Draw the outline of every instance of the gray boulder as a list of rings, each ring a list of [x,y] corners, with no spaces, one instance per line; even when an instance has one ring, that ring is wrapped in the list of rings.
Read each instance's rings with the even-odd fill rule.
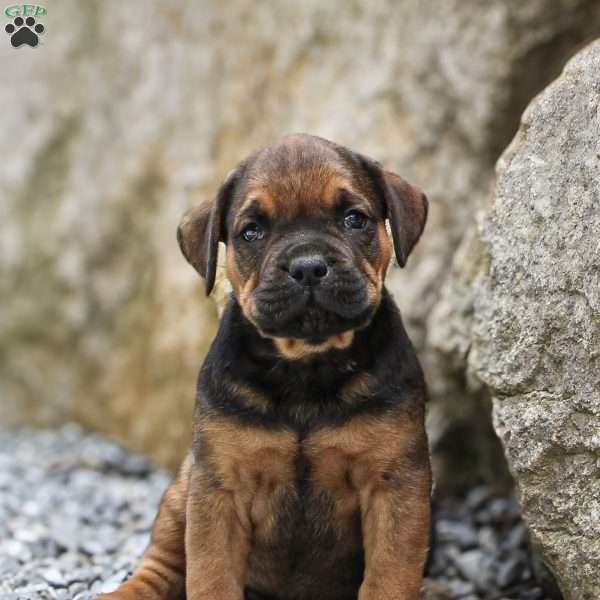
[[[483,383],[493,400],[494,426],[503,443],[531,534],[568,600],[595,600],[600,597],[600,116],[600,40],[575,56],[558,79],[527,108],[515,139],[499,161],[494,198],[475,236],[461,248],[471,259],[455,266],[455,282],[443,291],[447,305],[471,306],[448,327],[454,331],[456,355],[467,357],[470,378]]]

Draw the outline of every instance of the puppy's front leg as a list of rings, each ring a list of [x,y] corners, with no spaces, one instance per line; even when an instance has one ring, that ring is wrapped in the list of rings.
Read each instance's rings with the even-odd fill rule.
[[[431,481],[428,463],[410,465],[413,460],[403,457],[393,471],[385,471],[373,485],[361,492],[362,527],[365,556],[365,574],[359,593],[359,600],[418,600],[428,549],[430,530],[430,495]]]
[[[236,499],[234,492],[223,488],[204,471],[201,465],[195,465],[192,470],[188,495],[185,544],[186,552],[186,600],[243,600],[243,593],[247,562],[250,546],[250,522],[245,509]]]

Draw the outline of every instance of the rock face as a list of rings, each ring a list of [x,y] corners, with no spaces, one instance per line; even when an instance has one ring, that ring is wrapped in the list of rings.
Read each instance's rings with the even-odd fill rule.
[[[567,66],[562,75],[527,108],[515,139],[498,163],[497,183],[493,203],[481,223],[478,243],[471,242],[476,269],[457,269],[457,277],[470,283],[472,295],[471,319],[456,321],[457,345],[466,347],[470,374],[486,385],[493,399],[494,424],[504,446],[529,527],[567,600],[592,600],[600,597],[600,118],[600,40],[581,52]],[[457,284],[447,296],[468,304],[469,293],[457,293]]]
[[[488,188],[496,158],[512,136],[525,103],[557,74],[570,51],[599,27],[600,5],[597,0],[461,1],[384,0],[364,5],[339,1],[266,4],[240,0],[230,2],[149,0],[134,15],[115,0],[87,3],[65,1],[48,7],[43,38],[36,49],[0,44],[5,69],[0,94],[0,148],[3,158],[0,183],[0,420],[15,424],[24,422],[53,423],[73,417],[122,438],[138,450],[149,451],[164,464],[175,464],[187,442],[196,371],[216,325],[214,306],[202,301],[200,282],[179,254],[173,235],[182,210],[212,193],[225,173],[242,157],[284,132],[303,131],[323,135],[375,156],[425,189],[432,203],[428,230],[406,270],[393,269],[389,281],[424,363],[432,391],[432,443],[442,448],[448,425],[460,423],[450,441],[468,440],[472,450],[467,474],[495,471],[502,460],[492,438],[487,409],[464,384],[464,374],[428,341],[429,322],[456,247]]]

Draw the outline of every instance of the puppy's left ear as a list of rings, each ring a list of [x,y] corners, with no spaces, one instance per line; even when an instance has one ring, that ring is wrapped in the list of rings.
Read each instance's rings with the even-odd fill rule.
[[[410,184],[398,175],[387,171],[383,171],[383,177],[387,207],[397,261],[400,267],[404,267],[410,253],[420,238],[426,223],[428,212],[428,200],[425,194],[418,188]]]
[[[230,172],[216,194],[215,198],[189,210],[184,214],[177,231],[177,237],[180,248],[187,261],[192,265],[205,280],[206,296],[210,294],[214,285],[217,265],[218,245],[219,241],[226,241],[225,219],[237,183],[241,177],[243,170],[242,165]]]
[[[359,160],[385,204],[386,215],[390,223],[396,258],[399,265],[404,268],[409,255],[419,239],[424,229],[428,212],[428,200],[422,190],[410,184],[398,175],[383,169],[379,163],[359,154]]]

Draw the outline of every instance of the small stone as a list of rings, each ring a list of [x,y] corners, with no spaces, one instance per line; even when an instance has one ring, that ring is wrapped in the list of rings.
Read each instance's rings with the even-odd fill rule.
[[[56,587],[62,587],[66,586],[65,578],[59,570],[55,568],[49,568],[40,572],[40,575],[50,584]]]
[[[441,547],[435,547],[434,545],[433,554],[430,560],[428,567],[428,575],[433,576],[440,576],[446,573],[448,561]]]
[[[89,539],[91,540],[85,540],[79,544],[79,549],[84,553],[90,556],[98,554],[102,554],[106,553],[106,546],[101,542],[97,540]]]
[[[93,580],[95,577],[94,571],[88,568],[79,568],[66,573],[65,578],[66,583],[69,584],[69,587],[70,590],[72,586],[70,584],[74,584],[76,585],[79,583]]]
[[[76,597],[79,593],[84,591],[86,590],[88,586],[83,583],[79,582],[69,585],[69,593],[74,597]]]
[[[10,539],[0,544],[0,553],[4,552],[10,556],[18,559],[22,561],[26,561],[31,559],[32,555],[31,551],[28,546],[21,542],[17,540],[10,540]]]
[[[500,544],[501,549],[506,551],[524,548],[528,540],[528,535],[526,527],[521,521],[512,528],[508,534],[501,539]]]
[[[152,469],[149,461],[143,457],[136,455],[126,455],[125,460],[123,466],[126,471],[131,475],[141,477],[148,475]]]
[[[475,593],[475,587],[473,583],[469,582],[462,581],[458,579],[454,579],[447,582],[447,586],[451,594],[451,597],[455,599],[462,598],[467,595]]]
[[[491,570],[493,558],[478,549],[474,549],[452,557],[454,564],[461,576],[468,581],[472,582],[478,590],[483,591],[488,590],[493,580]]]
[[[517,554],[514,556],[510,557],[499,565],[496,577],[496,583],[501,589],[505,589],[513,584],[517,579],[523,568],[524,556]]]
[[[26,528],[20,529],[21,528],[14,530],[14,535],[15,539],[19,541],[27,544],[31,544],[39,541],[40,537],[40,533],[30,528],[24,529]]]
[[[498,535],[494,528],[489,526],[484,526],[479,529],[478,536],[479,546],[483,549],[490,553],[495,553],[498,547]]]
[[[466,523],[444,520],[436,524],[436,539],[443,543],[454,542],[463,549],[469,549],[478,545],[478,537],[474,528]]]
[[[128,572],[123,571],[116,574],[100,584],[98,588],[94,590],[98,593],[103,593],[101,594],[109,593],[115,590],[126,577]]]
[[[459,554],[452,558],[453,562],[463,577],[467,580],[472,581],[476,580],[479,575],[484,554],[479,550],[471,550],[461,554]]]
[[[17,572],[21,567],[20,562],[16,559],[12,557],[7,556],[3,556],[0,565],[0,575],[6,574],[13,573]],[[0,581],[4,578],[0,577]]]
[[[544,597],[544,591],[540,588],[533,588],[533,589],[522,592],[521,596],[521,600],[542,600]]]
[[[60,548],[70,552],[77,550],[78,545],[77,532],[69,527],[62,529],[59,527],[53,527],[51,534],[54,541]]]
[[[475,510],[478,509],[491,497],[492,493],[490,488],[486,486],[480,486],[472,489],[467,495],[465,501],[470,508]]]
[[[89,591],[85,591],[76,595],[73,599],[74,600],[92,600],[96,594],[93,592]]]
[[[491,520],[498,523],[509,522],[519,519],[521,512],[518,503],[513,498],[497,498],[490,503],[488,507],[488,512]]]
[[[42,594],[47,593],[49,589],[46,583],[42,584],[33,584],[29,585],[24,588],[22,588],[21,592],[24,596],[29,595],[35,596],[37,594]]]

